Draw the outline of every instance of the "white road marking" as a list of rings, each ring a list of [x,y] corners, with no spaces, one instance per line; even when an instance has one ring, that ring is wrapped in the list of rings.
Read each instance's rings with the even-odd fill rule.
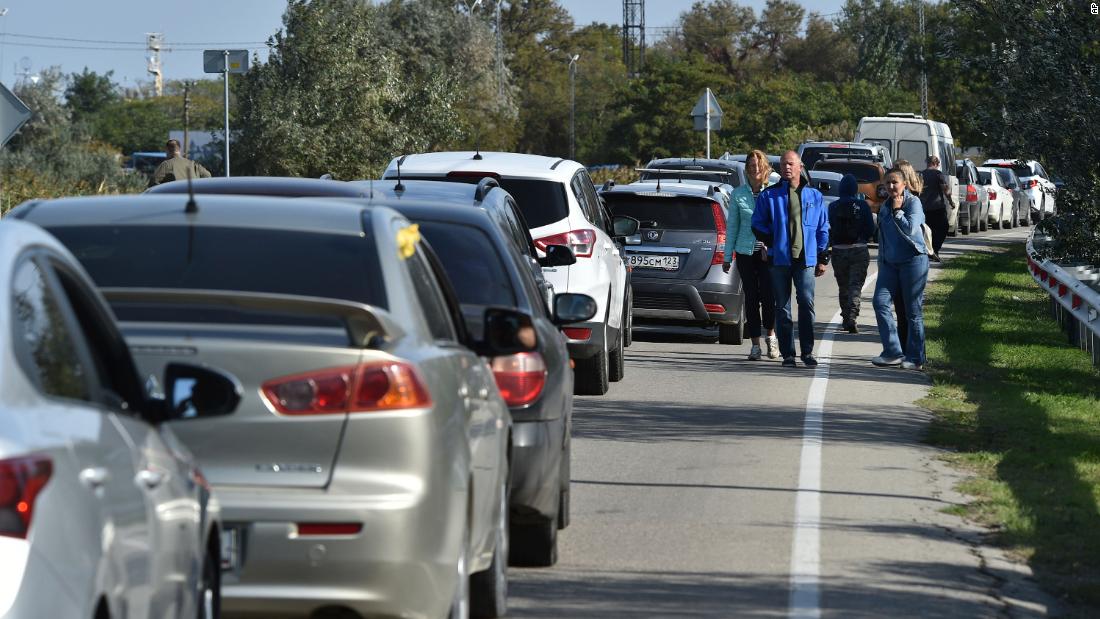
[[[821,616],[820,565],[821,479],[823,414],[830,370],[832,347],[837,327],[842,320],[839,310],[828,324],[818,347],[818,366],[809,389],[804,420],[798,487],[795,506],[794,534],[792,544],[790,574],[790,593],[788,617],[792,619],[815,619]],[[869,275],[861,292],[861,297],[877,281],[877,272]]]

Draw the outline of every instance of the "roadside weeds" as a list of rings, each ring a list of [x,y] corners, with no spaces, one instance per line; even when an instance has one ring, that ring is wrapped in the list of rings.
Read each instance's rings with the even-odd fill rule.
[[[958,489],[973,498],[971,503],[951,511],[985,525],[1010,553],[1028,562],[1039,582],[1062,598],[1071,616],[1095,616],[1100,610],[1100,374],[1083,352],[1067,344],[1066,338],[1048,312],[1048,298],[1028,276],[1022,243],[1000,253],[974,252],[950,260],[927,290],[925,317],[929,363],[925,366],[934,383],[929,396],[918,403],[936,414],[928,433],[928,442],[953,451],[946,459],[973,476]]]

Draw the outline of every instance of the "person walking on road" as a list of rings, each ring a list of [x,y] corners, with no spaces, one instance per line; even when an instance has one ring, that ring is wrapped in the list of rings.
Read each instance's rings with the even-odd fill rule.
[[[869,204],[858,195],[858,182],[853,174],[845,174],[840,182],[838,199],[831,204],[828,209],[831,260],[839,291],[839,297],[842,319],[841,330],[854,334],[859,333],[857,322],[860,311],[862,289],[866,280],[869,263],[868,241],[874,236],[874,220]]]
[[[921,171],[921,175],[923,186],[919,196],[924,210],[926,221],[932,232],[934,255],[938,255],[948,233],[949,227],[947,208],[952,198],[950,182],[946,175],[939,169],[941,163],[939,157],[931,154],[926,161],[927,168]]]
[[[178,180],[185,180],[189,178],[208,178],[212,175],[206,168],[199,164],[182,156],[179,142],[174,139],[168,139],[165,148],[168,158],[156,167],[150,186]]]
[[[766,345],[768,358],[776,360],[779,356],[778,340],[775,335],[775,305],[767,259],[767,245],[755,238],[752,229],[752,219],[757,199],[772,171],[766,154],[759,150],[752,150],[746,159],[745,168],[748,184],[737,187],[732,194],[724,256],[723,271],[728,273],[731,268],[731,261],[735,261],[745,299],[746,327],[752,342],[748,360],[762,359],[761,338],[763,331],[767,330]]]
[[[793,283],[798,304],[798,329],[801,358],[807,367],[816,367],[818,363],[814,355],[814,306],[815,278],[824,274],[828,263],[829,221],[822,194],[803,180],[801,159],[795,151],[786,151],[780,161],[780,182],[762,191],[758,197],[752,223],[753,232],[768,248],[771,280],[776,309],[776,328],[783,367],[795,367],[795,346],[792,315],[791,288]]]
[[[878,275],[873,301],[883,351],[871,361],[876,366],[900,366],[906,369],[922,370],[924,362],[924,334],[922,304],[929,266],[921,225],[924,221],[923,208],[902,171],[895,168],[886,175],[888,197],[879,213],[879,236]],[[900,341],[891,306],[898,298],[904,307],[908,333],[905,342]]]

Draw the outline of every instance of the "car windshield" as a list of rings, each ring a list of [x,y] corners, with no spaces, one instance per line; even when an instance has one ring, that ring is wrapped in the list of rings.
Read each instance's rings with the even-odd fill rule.
[[[479,229],[463,224],[421,221],[419,227],[439,257],[451,281],[460,302],[465,305],[516,307],[516,299],[512,281],[506,270],[501,256],[492,239]]]
[[[703,199],[683,197],[666,197],[642,196],[626,193],[611,193],[602,194],[612,213],[617,216],[628,216],[639,220],[643,227],[664,229],[681,230],[715,231],[716,227],[711,202]]]
[[[979,170],[978,173],[979,183],[983,185],[991,185],[993,184],[990,172]]]
[[[876,166],[858,162],[836,161],[824,160],[818,162],[813,169],[818,170],[833,172],[840,174],[852,174],[859,183],[863,183],[878,182],[881,178],[881,174],[880,169]]]
[[[99,287],[204,289],[298,295],[345,300],[387,308],[387,302],[375,242],[369,231],[364,236],[237,227],[185,226],[92,225],[51,227],[49,231],[62,241],[78,259]],[[126,317],[133,320],[155,320],[151,317]]]
[[[1009,187],[1017,183],[1013,177],[1012,171],[1006,168],[997,168],[997,173],[1000,178],[1002,183],[1005,187]]]
[[[660,175],[663,180],[667,181],[671,179],[675,181],[681,178],[685,180],[695,180],[713,183],[726,184],[737,187],[740,181],[736,172],[723,170],[710,173],[711,169],[704,169],[700,166],[668,164],[662,164],[659,168],[665,170],[683,170],[691,172],[681,177],[674,174],[665,173]],[[658,174],[640,172],[640,181],[656,180]]]

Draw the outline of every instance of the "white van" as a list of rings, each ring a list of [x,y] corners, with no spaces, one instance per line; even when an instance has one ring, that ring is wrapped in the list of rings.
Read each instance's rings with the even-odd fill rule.
[[[860,119],[854,141],[880,145],[887,149],[895,162],[903,159],[909,161],[917,171],[925,170],[928,155],[936,154],[941,162],[940,169],[949,179],[954,199],[948,205],[949,235],[954,236],[957,232],[960,203],[959,194],[963,189],[955,175],[956,151],[950,127],[942,122],[928,120],[919,115],[908,113],[891,113],[883,117],[864,117]]]

